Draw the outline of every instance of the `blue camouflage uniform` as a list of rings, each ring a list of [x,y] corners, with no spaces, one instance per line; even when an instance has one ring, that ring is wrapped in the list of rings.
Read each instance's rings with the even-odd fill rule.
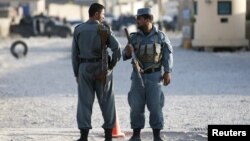
[[[144,128],[145,122],[145,115],[144,117],[145,109],[146,104],[150,114],[149,120],[151,128],[156,129],[163,129],[164,124],[164,120],[163,116],[162,109],[164,105],[164,97],[163,93],[161,89],[162,85],[162,71],[167,72],[172,72],[173,56],[172,54],[173,50],[171,44],[167,36],[163,32],[159,31],[153,26],[152,31],[148,35],[144,35],[142,31],[135,32],[130,34],[131,43],[134,48],[135,54],[141,64],[142,69],[144,69],[144,73],[141,74],[145,87],[143,87],[138,74],[137,73],[134,67],[132,72],[131,77],[132,82],[130,90],[128,94],[128,102],[130,106],[131,129],[135,129],[140,128]],[[123,53],[123,61],[131,58],[125,55],[126,50],[124,48]]]
[[[73,69],[75,77],[78,77],[78,94],[77,117],[78,129],[90,129],[92,128],[91,124],[91,120],[92,110],[94,99],[96,94],[102,113],[104,119],[104,123],[102,127],[105,129],[110,129],[114,127],[116,115],[115,112],[115,104],[114,99],[113,88],[112,71],[109,76],[110,81],[107,84],[107,90],[104,94],[102,91],[102,85],[100,80],[95,79],[96,75],[100,74],[101,70],[101,41],[99,31],[99,21],[92,21],[90,20],[77,26],[74,31],[72,49],[72,61]],[[111,31],[108,37],[107,45],[110,49],[112,53],[112,61],[113,65],[117,63],[121,56],[120,45],[114,36]],[[105,100],[102,99],[105,97]]]

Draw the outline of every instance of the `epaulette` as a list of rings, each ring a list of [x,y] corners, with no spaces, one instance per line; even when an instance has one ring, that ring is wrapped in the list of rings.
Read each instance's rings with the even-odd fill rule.
[[[160,31],[158,31],[158,35],[161,39],[165,37],[166,35],[164,32]]]
[[[75,25],[75,29],[79,27],[81,25],[85,23],[81,23],[79,24],[76,26]]]
[[[78,28],[83,24],[85,23],[81,23],[75,26],[74,31],[78,30],[76,29]]]

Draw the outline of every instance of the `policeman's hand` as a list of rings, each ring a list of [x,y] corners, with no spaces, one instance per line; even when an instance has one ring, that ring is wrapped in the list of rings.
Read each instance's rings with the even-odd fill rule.
[[[127,57],[130,57],[132,55],[133,49],[133,48],[131,44],[127,44],[126,48],[125,46],[126,51],[127,52],[125,52]]]
[[[108,66],[109,70],[112,70],[116,64],[117,61],[111,60]]]
[[[170,85],[171,78],[171,74],[169,72],[165,72],[163,75],[163,83],[166,87],[169,83]]]
[[[108,66],[111,71],[115,66],[117,62],[118,62],[121,57],[120,49],[119,49],[112,54],[112,59],[109,55],[109,61]]]

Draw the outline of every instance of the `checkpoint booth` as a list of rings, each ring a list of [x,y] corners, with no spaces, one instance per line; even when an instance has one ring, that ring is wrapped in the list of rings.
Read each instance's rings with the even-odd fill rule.
[[[203,48],[207,49],[208,48],[213,49],[218,47],[223,48],[223,47],[230,48],[235,48],[244,47],[249,48],[249,40],[246,39],[246,0],[193,0],[193,8],[195,20],[194,24],[192,44],[192,48]]]

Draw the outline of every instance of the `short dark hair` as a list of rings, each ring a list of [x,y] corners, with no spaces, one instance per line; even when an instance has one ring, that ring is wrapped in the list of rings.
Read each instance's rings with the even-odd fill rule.
[[[136,17],[143,17],[145,19],[150,19],[148,20],[153,21],[153,15],[147,14],[142,14],[144,15],[140,15]]]
[[[102,5],[98,3],[95,3],[91,4],[91,5],[88,12],[89,13],[89,17],[93,17],[96,12],[102,12],[100,11],[106,8]]]

